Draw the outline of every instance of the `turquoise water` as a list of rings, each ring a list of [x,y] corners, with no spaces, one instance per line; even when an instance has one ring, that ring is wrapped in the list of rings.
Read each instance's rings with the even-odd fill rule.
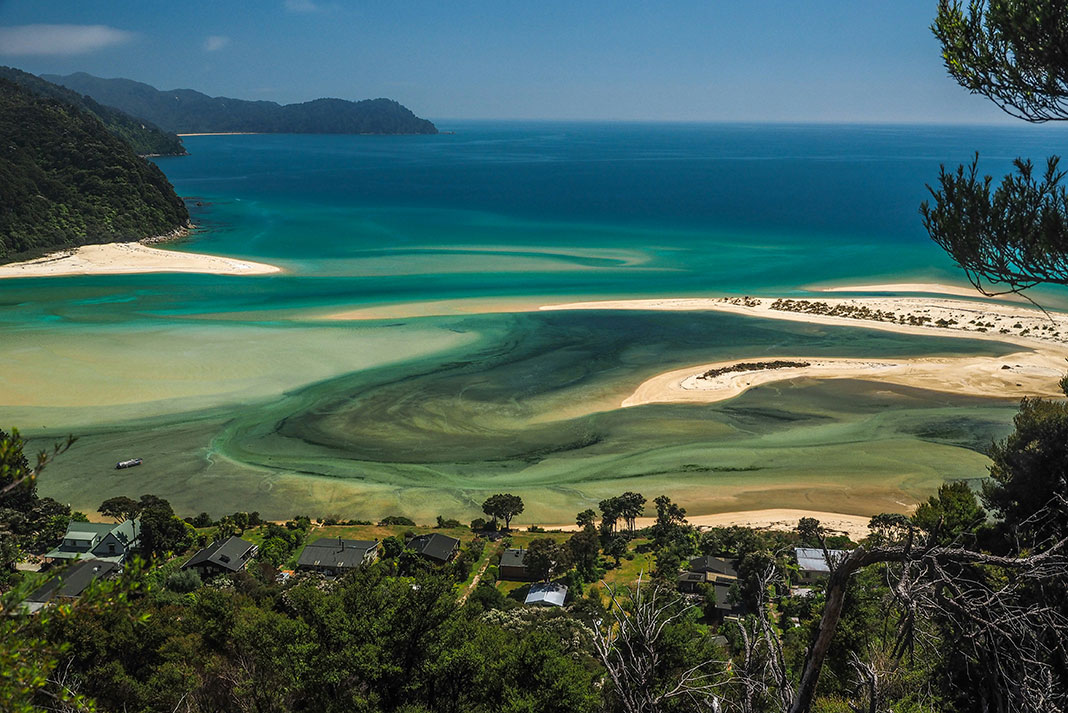
[[[645,378],[671,368],[735,357],[796,354],[858,356],[1007,353],[997,344],[898,336],[858,329],[790,325],[715,314],[587,313],[448,314],[354,321],[322,321],[324,315],[365,307],[455,299],[559,301],[575,298],[800,293],[813,284],[930,280],[960,282],[959,273],[924,233],[917,210],[941,163],[955,165],[980,150],[985,170],[1000,176],[1016,155],[1040,157],[1068,146],[1058,127],[995,128],[442,122],[454,134],[429,137],[263,136],[188,137],[189,157],[158,160],[202,229],[176,249],[245,257],[280,265],[287,273],[274,276],[134,275],[0,280],[0,355],[10,376],[0,379],[0,423],[18,425],[41,441],[72,430],[83,438],[42,482],[42,491],[91,510],[107,495],[156,492],[187,511],[225,512],[255,504],[263,513],[286,517],[296,509],[355,517],[402,511],[419,517],[472,515],[486,492],[507,488],[525,494],[532,517],[557,520],[622,487],[670,492],[702,510],[787,505],[864,512],[900,507],[923,496],[945,477],[982,477],[985,445],[1008,430],[1015,404],[848,381],[777,384],[710,406],[652,406],[620,410],[617,403]],[[127,473],[108,470],[119,457],[148,454],[145,467]]]

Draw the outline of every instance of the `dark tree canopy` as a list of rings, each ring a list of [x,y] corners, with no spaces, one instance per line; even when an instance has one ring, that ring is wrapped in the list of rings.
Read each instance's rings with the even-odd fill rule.
[[[1068,25],[1065,0],[973,0],[966,3],[959,0],[940,0],[938,14],[932,29],[942,44],[942,54],[947,70],[962,87],[987,97],[1010,115],[1031,122],[1068,119]]]
[[[0,158],[0,262],[47,251],[91,243],[138,240],[172,232],[189,224],[188,212],[159,167],[140,157],[121,139],[111,134],[99,119],[75,106],[37,95],[0,77],[0,136],[4,137]]]
[[[1038,520],[1033,518],[1055,498],[1068,499],[1068,402],[1025,398],[1014,420],[1015,430],[1003,441],[995,444],[991,452],[990,480],[984,487],[983,499],[988,507],[1001,518],[1012,539],[1023,537],[1040,541],[1068,536],[1068,515],[1059,507],[1048,517]]]
[[[938,190],[929,187],[935,204],[924,203],[920,209],[929,235],[963,268],[974,287],[988,295],[1022,291],[1043,283],[1068,285],[1068,206],[1056,155],[1047,159],[1046,170],[1036,177],[1031,160],[1016,159],[1016,172],[1004,177],[999,187],[992,189],[992,178],[978,173],[978,155],[971,165],[940,173]],[[986,96],[1011,116],[1032,122],[1068,119],[1068,2],[1057,0],[940,0],[932,30],[942,45],[942,55],[948,72],[968,91]]]
[[[523,512],[524,506],[522,499],[518,496],[511,494],[496,494],[488,498],[483,504],[483,512],[493,517],[495,525],[498,518],[505,520],[505,529],[510,528],[510,522],[513,517]]]
[[[991,177],[979,175],[977,157],[968,167],[961,166],[954,172],[940,171],[939,189],[929,188],[935,204],[924,202],[921,207],[924,225],[933,240],[943,248],[966,273],[973,285],[983,293],[1016,292],[1044,283],[1068,284],[1068,200],[1063,183],[1064,173],[1058,169],[1059,157],[1050,157],[1043,173],[1037,177],[1030,161],[1016,159],[1016,173],[1005,176],[1000,185],[993,189]]]

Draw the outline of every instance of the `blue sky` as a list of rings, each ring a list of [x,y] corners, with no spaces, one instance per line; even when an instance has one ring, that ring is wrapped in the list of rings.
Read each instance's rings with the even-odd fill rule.
[[[38,74],[83,71],[106,77],[124,76],[165,89],[192,88],[214,95],[292,102],[330,96],[352,99],[388,96],[428,118],[510,118],[702,121],[771,121],[990,123],[1011,121],[982,97],[971,96],[946,76],[930,26],[937,0],[785,0],[630,2],[623,0],[451,1],[233,0],[158,2],[151,0],[0,0],[0,62]]]

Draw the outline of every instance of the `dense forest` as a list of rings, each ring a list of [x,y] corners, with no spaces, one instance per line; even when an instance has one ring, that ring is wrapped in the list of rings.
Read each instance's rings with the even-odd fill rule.
[[[0,134],[5,138],[0,153],[0,195],[4,196],[0,213],[0,262],[82,244],[138,240],[175,231],[189,223],[188,211],[160,169],[139,155],[123,140],[110,133],[100,119],[77,106],[52,98],[42,97],[10,81],[0,78]]]
[[[180,138],[174,134],[166,132],[147,122],[129,115],[115,108],[102,105],[90,98],[26,72],[14,68],[0,66],[0,78],[6,79],[41,97],[50,98],[75,107],[98,118],[111,133],[124,141],[139,155],[179,156],[187,153]]]
[[[99,102],[152,122],[167,130],[182,133],[219,132],[293,133],[362,134],[436,134],[437,130],[432,122],[418,117],[398,102],[384,98],[356,101],[328,98],[295,104],[283,105],[268,101],[251,101],[221,97],[211,97],[190,89],[160,91],[149,85],[122,78],[103,79],[82,72],[65,76],[43,75],[46,79],[91,97]]]

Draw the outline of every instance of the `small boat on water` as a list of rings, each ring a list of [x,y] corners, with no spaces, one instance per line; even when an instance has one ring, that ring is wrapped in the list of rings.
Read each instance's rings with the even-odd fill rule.
[[[138,466],[143,463],[143,458],[134,458],[127,460],[119,461],[114,468],[119,469],[123,469]]]

